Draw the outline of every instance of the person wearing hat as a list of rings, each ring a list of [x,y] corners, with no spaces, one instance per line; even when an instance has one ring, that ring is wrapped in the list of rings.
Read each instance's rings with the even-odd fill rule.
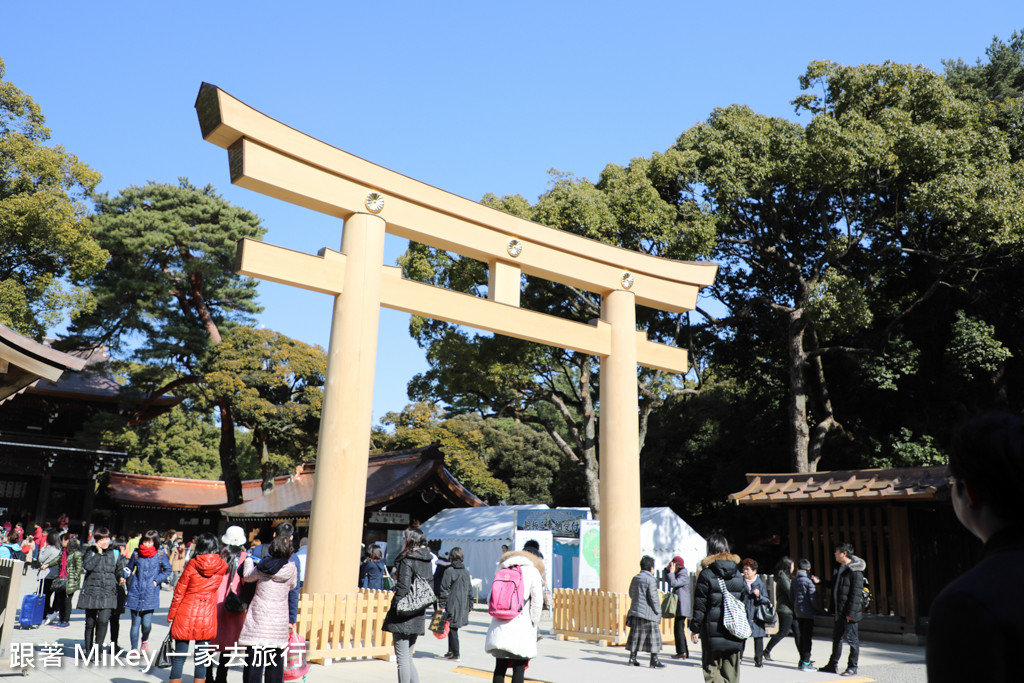
[[[687,641],[685,635],[686,620],[692,616],[692,607],[689,572],[686,570],[684,560],[679,556],[674,556],[665,571],[665,578],[670,589],[674,591],[678,599],[677,610],[674,620],[675,654],[672,658],[686,660],[689,655]]]
[[[243,582],[239,571],[248,556],[244,548],[246,541],[244,530],[239,526],[229,526],[221,538],[221,556],[228,565],[228,570],[222,579],[216,595],[217,607],[217,634],[212,643],[221,652],[214,679],[216,683],[226,683],[228,670],[227,664],[228,655],[236,645],[246,618],[247,611],[237,612],[229,611],[226,607],[226,597],[229,591],[240,595]]]
[[[157,544],[161,535],[155,530],[147,530],[137,548],[133,551],[127,564],[127,572],[130,579],[125,599],[125,608],[129,610],[131,615],[130,641],[133,650],[147,652],[154,610],[159,607],[160,591],[159,585],[167,580],[171,573],[170,559]]]

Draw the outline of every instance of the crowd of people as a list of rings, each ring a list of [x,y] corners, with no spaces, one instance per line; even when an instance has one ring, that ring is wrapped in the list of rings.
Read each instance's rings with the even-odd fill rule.
[[[37,526],[29,535],[21,525],[5,525],[0,557],[27,560],[35,570],[45,599],[44,624],[68,629],[73,606],[85,612],[83,640],[87,651],[108,643],[119,650],[120,616],[130,613],[130,648],[146,653],[162,585],[174,591],[167,617],[176,656],[171,666],[170,683],[180,683],[189,646],[221,656],[195,660],[194,679],[201,683],[207,679],[206,661],[215,662],[214,681],[227,681],[229,651],[244,648],[243,682],[283,681],[285,651],[296,623],[303,562],[293,543],[294,525],[279,523],[270,543],[248,547],[243,529],[230,526],[221,538],[204,532],[187,544],[177,533],[149,530],[130,539],[113,536],[107,528],[90,529],[85,541],[69,531],[64,516],[55,528]],[[753,640],[753,665],[761,668],[787,636],[793,636],[799,670],[815,671],[811,648],[820,585],[831,590],[832,644],[828,661],[816,671],[840,674],[844,643],[850,650],[840,676],[857,676],[860,650],[859,625],[865,610],[865,562],[846,541],[834,545],[835,569],[829,581],[814,576],[810,560],[783,557],[774,565],[772,597],[755,559],[736,556],[722,533],[707,537],[707,555],[692,576],[681,557],[672,558],[662,574],[668,595],[660,594],[654,558],[644,555],[629,588],[630,607],[626,617],[628,665],[639,667],[638,652],[648,652],[650,668],[661,668],[661,620],[674,618],[675,659],[688,659],[687,626],[692,644],[701,643],[701,668],[707,682],[737,682],[747,639]],[[963,680],[966,671],[1002,672],[991,680],[1008,680],[1008,654],[992,642],[975,639],[971,650],[985,655],[982,660],[959,657],[950,640],[966,616],[987,627],[1021,631],[1017,602],[994,590],[1006,566],[1017,572],[1024,538],[1008,496],[1024,487],[1024,418],[996,415],[970,422],[949,462],[954,511],[965,527],[985,543],[985,555],[980,565],[950,585],[935,601],[927,654],[929,680]],[[443,613],[450,660],[460,660],[459,630],[467,625],[474,598],[461,547],[439,560],[430,550],[422,530],[410,526],[390,572],[377,545],[370,545],[359,572],[360,588],[395,590],[382,628],[393,636],[399,683],[419,683],[412,655],[431,606]],[[533,540],[516,552],[503,546],[491,592],[485,650],[495,658],[494,683],[504,681],[510,669],[513,683],[522,683],[529,662],[536,656],[541,611],[550,604],[542,554]],[[511,605],[494,605],[497,594],[519,596]],[[511,593],[498,591],[499,580],[515,584]],[[666,614],[665,597],[671,597],[671,612]]]
[[[26,561],[25,569],[34,568],[44,602],[42,625],[61,629],[69,627],[72,608],[84,610],[84,650],[88,653],[105,646],[124,653],[119,639],[122,614],[130,614],[129,652],[153,654],[149,640],[162,588],[174,591],[166,619],[170,625],[170,683],[180,683],[190,648],[194,651],[194,681],[205,682],[209,663],[214,669],[210,680],[225,683],[230,665],[242,665],[242,683],[283,682],[286,649],[297,620],[301,565],[293,543],[295,527],[286,521],[277,526],[271,543],[249,545],[242,527],[230,526],[221,537],[203,532],[187,543],[174,531],[149,530],[130,538],[113,536],[108,528],[90,528],[84,542],[67,528],[64,517],[56,528],[36,527],[38,534],[26,535],[21,525],[8,525],[0,557]]]
[[[814,600],[818,578],[809,573],[811,563],[805,558],[796,563],[784,556],[776,565],[774,574],[776,593],[773,601],[755,559],[733,555],[724,535],[715,532],[707,540],[707,556],[701,561],[691,600],[690,577],[682,558],[675,556],[663,573],[668,589],[676,597],[669,615],[659,595],[654,558],[645,555],[640,562],[640,571],[633,579],[629,588],[630,604],[626,622],[629,632],[626,644],[629,665],[641,666],[636,654],[641,651],[650,653],[650,668],[664,668],[658,656],[663,646],[660,629],[661,620],[667,616],[674,619],[675,659],[687,659],[689,655],[685,634],[688,621],[692,643],[702,642],[701,664],[706,682],[738,682],[740,666],[747,639],[753,640],[753,664],[759,668],[772,659],[771,651],[791,634],[799,657],[797,668],[814,671],[811,649],[814,616],[818,613]],[[862,615],[864,561],[854,555],[851,545],[842,542],[834,549],[838,568],[832,580],[824,583],[833,587],[833,616],[835,625],[831,658],[817,671],[837,673],[844,641],[850,646],[850,655],[842,676],[857,676],[859,648],[858,625]],[[769,626],[777,629],[765,647]]]

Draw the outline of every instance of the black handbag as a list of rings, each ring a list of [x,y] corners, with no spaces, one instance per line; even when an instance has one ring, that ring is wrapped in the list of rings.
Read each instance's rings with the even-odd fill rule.
[[[174,641],[169,631],[153,659],[148,671],[154,668],[171,668],[172,664],[174,648]]]
[[[51,590],[55,592],[55,591],[66,590],[67,582],[67,577],[59,577],[52,580],[51,585]]]
[[[777,613],[774,607],[770,602],[766,604],[759,604],[755,606],[754,618],[762,624],[768,626],[775,624],[778,619]]]

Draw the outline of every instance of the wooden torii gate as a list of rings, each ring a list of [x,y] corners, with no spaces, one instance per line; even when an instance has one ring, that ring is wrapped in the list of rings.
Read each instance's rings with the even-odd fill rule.
[[[304,591],[311,594],[355,591],[363,523],[379,313],[382,306],[601,357],[600,409],[601,586],[604,591],[625,592],[636,569],[640,551],[640,503],[637,364],[680,374],[688,371],[687,351],[647,340],[646,333],[636,329],[636,304],[676,313],[694,309],[699,288],[711,284],[718,268],[714,264],[674,261],[619,248],[527,221],[446,192],[363,160],[278,122],[205,82],[195,102],[203,138],[227,150],[232,183],[344,220],[340,252],[325,248],[315,256],[245,239],[238,244],[238,273],[332,295],[334,302]],[[401,278],[400,268],[383,265],[385,232],[485,262],[489,267],[488,300]],[[519,308],[521,275],[525,273],[596,293],[602,297],[601,319],[584,324]]]

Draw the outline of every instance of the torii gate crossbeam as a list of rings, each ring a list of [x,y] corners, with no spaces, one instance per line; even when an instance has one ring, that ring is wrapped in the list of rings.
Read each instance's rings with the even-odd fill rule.
[[[356,585],[365,496],[379,309],[380,305],[599,356],[602,360],[600,463],[602,589],[624,593],[640,552],[640,523],[637,364],[677,373],[687,371],[686,351],[649,341],[636,328],[636,304],[672,311],[692,310],[699,288],[712,283],[717,266],[663,259],[607,245],[520,219],[443,191],[358,158],[271,119],[205,82],[195,103],[204,138],[228,150],[232,183],[345,220],[340,253],[325,248],[317,257],[248,240],[238,243],[238,272],[335,296],[313,502],[305,590],[309,593],[350,592]],[[487,262],[490,275],[487,300],[403,279],[398,268],[382,266],[385,231]],[[592,291],[602,296],[601,318],[587,325],[519,308],[520,279],[524,273]]]

